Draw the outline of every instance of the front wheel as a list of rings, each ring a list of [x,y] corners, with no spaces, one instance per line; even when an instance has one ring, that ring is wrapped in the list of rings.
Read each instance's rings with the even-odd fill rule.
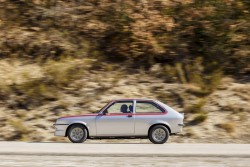
[[[80,143],[84,142],[87,138],[87,132],[86,128],[83,125],[77,124],[73,125],[72,125],[69,130],[68,133],[68,137],[71,142],[76,143]]]
[[[157,144],[163,144],[168,140],[169,136],[169,132],[167,128],[165,126],[161,125],[157,125],[153,127],[152,127],[149,132],[149,139],[152,143]]]

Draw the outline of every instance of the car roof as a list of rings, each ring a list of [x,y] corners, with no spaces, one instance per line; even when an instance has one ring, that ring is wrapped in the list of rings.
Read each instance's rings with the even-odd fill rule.
[[[133,100],[137,100],[150,101],[157,101],[153,99],[141,98],[125,98],[123,99],[114,99],[114,101],[120,101]]]

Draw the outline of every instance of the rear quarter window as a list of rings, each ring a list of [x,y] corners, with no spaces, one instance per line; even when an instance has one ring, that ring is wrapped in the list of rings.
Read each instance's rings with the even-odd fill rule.
[[[163,113],[165,111],[162,107],[157,104],[153,102],[137,101],[136,104],[136,113]]]

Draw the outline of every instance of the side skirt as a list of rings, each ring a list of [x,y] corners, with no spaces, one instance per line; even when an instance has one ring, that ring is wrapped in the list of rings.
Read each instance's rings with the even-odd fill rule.
[[[87,138],[92,139],[94,140],[97,139],[97,140],[100,139],[148,139],[148,136],[91,136]],[[170,136],[176,135],[180,135],[181,134],[171,133]]]
[[[96,140],[101,139],[148,139],[148,136],[96,136],[92,137],[89,137],[89,139],[98,139]]]

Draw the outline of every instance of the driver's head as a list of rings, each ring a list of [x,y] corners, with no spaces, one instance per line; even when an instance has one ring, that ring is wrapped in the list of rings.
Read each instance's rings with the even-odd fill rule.
[[[128,108],[126,104],[123,104],[120,109],[121,112],[123,113],[127,113],[127,110]]]

